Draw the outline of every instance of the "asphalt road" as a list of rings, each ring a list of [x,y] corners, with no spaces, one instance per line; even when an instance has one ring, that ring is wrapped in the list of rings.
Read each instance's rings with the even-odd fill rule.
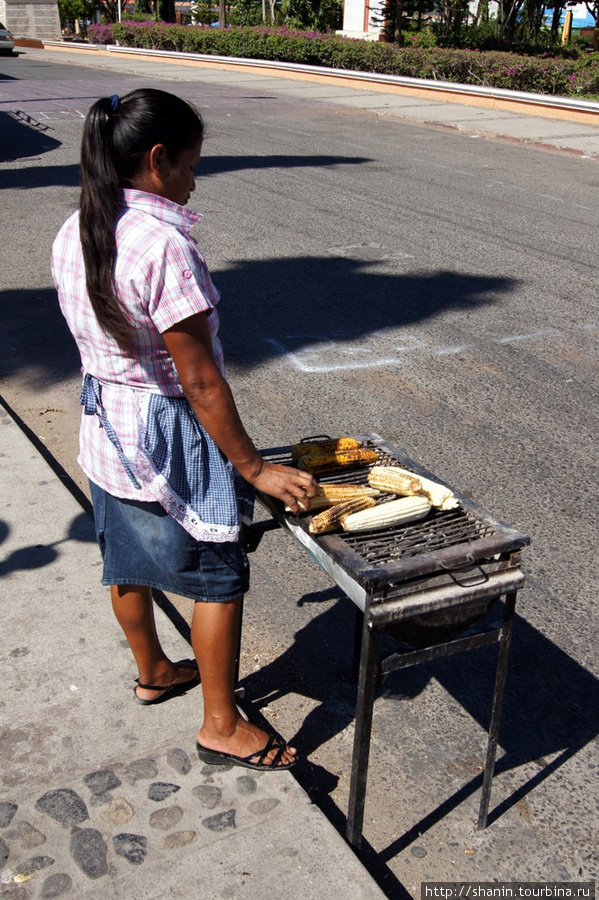
[[[86,489],[75,462],[79,379],[77,354],[58,312],[48,268],[53,234],[77,203],[78,153],[83,114],[96,97],[149,83],[176,91],[199,105],[208,123],[207,136],[192,208],[205,215],[195,232],[222,295],[221,318],[229,375],[245,424],[260,446],[277,446],[314,433],[378,432],[422,464],[530,536],[505,708],[489,829],[474,831],[494,668],[494,650],[478,651],[390,676],[376,704],[365,826],[367,861],[391,897],[419,896],[421,880],[586,881],[597,879],[599,656],[597,646],[598,354],[596,161],[411,124],[317,99],[309,91],[292,98],[268,79],[199,72],[183,83],[20,58],[0,60],[1,320],[0,393],[79,485]],[[248,695],[312,759],[297,776],[341,829],[349,784],[354,691],[349,681],[352,607],[286,535],[268,534],[254,557],[254,587],[247,601],[243,667]]]

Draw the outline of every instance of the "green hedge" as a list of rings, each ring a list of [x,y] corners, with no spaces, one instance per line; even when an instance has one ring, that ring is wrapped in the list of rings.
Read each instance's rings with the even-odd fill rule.
[[[198,26],[180,26],[157,22],[124,22],[111,25],[89,26],[88,39],[93,43],[117,43],[122,46],[307,64],[347,70],[369,72],[564,96],[599,96],[599,52],[579,53],[571,59],[548,55],[533,57],[498,51],[478,51],[408,46],[403,49],[388,43],[344,38],[331,34],[293,32],[285,29],[255,28],[248,27],[222,29]]]

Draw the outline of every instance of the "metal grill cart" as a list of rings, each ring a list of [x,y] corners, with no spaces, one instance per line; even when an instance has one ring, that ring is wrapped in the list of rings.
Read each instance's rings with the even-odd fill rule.
[[[354,673],[359,680],[346,837],[357,850],[361,844],[372,719],[376,689],[381,678],[393,671],[498,642],[499,650],[478,822],[478,829],[486,828],[517,593],[525,578],[521,569],[521,549],[529,544],[528,537],[494,518],[456,490],[459,507],[446,511],[433,510],[423,521],[359,534],[337,533],[315,536],[307,531],[311,516],[296,517],[285,511],[281,503],[263,494],[257,496],[262,506],[274,516],[272,521],[252,526],[259,541],[260,532],[279,525],[290,532],[357,607]],[[436,481],[440,480],[374,434],[358,436],[365,446],[377,449],[380,465],[397,465]],[[366,483],[368,469],[355,469],[340,476],[338,471],[320,481]],[[290,447],[263,451],[263,456],[271,461],[291,465]],[[383,633],[396,640],[396,651],[379,660],[379,637]]]

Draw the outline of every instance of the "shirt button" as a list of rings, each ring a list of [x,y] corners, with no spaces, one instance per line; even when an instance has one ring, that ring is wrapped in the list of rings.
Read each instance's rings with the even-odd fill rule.
[[[188,269],[183,271],[183,277],[187,279],[191,279],[193,276],[193,274],[190,269],[189,271]]]

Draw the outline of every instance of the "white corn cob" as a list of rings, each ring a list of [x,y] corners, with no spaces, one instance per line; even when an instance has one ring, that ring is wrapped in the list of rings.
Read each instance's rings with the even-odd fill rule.
[[[336,503],[365,496],[375,497],[379,495],[380,491],[374,486],[369,485],[345,483],[322,483],[319,484],[317,497],[322,496]]]
[[[398,473],[409,477],[418,481],[420,485],[420,492],[428,497],[432,506],[439,509],[444,510],[452,509],[458,506],[458,502],[453,493],[449,488],[444,485],[434,482],[424,477],[408,471],[399,467],[391,466],[389,467],[376,467],[384,472],[391,473]]]
[[[368,482],[372,487],[384,492],[393,493],[404,496],[409,496],[416,495],[422,492],[422,486],[418,478],[411,474],[394,467],[384,466],[375,466],[368,472]]]
[[[378,530],[400,524],[404,524],[424,518],[432,508],[428,499],[422,495],[418,495],[390,501],[369,509],[343,516],[340,519],[343,529],[348,532],[363,532],[373,530]]]

